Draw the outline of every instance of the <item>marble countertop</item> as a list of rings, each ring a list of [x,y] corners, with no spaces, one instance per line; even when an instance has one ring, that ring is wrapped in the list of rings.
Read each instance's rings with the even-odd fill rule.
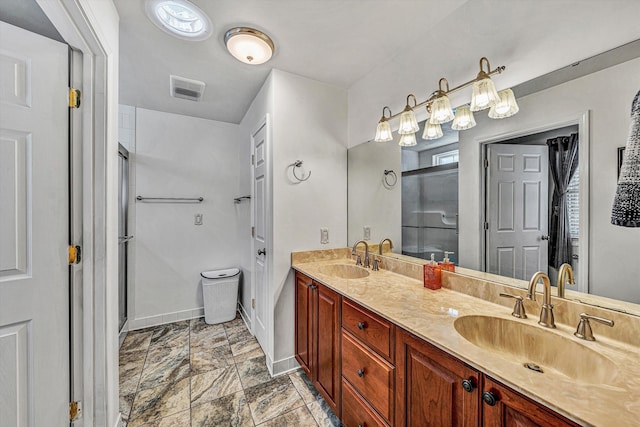
[[[293,268],[377,313],[404,329],[462,360],[466,363],[574,421],[583,425],[606,426],[632,425],[639,422],[640,412],[640,353],[638,347],[603,336],[598,336],[594,326],[597,341],[589,342],[574,337],[575,325],[567,325],[556,322],[557,329],[543,328],[537,325],[539,310],[529,311],[528,319],[517,319],[511,316],[511,308],[445,288],[434,291],[423,287],[423,281],[386,270],[371,271],[368,277],[356,279],[343,279],[321,273],[324,266],[330,264],[355,264],[346,253],[335,250],[323,258],[308,256],[292,256]],[[573,379],[558,372],[553,371],[542,374],[523,368],[523,360],[478,347],[459,335],[454,326],[456,318],[469,315],[480,315],[496,317],[516,322],[522,322],[551,334],[555,334],[593,350],[611,361],[614,371],[605,373],[608,384],[595,383]],[[576,356],[558,347],[557,358],[572,358]],[[577,372],[583,369],[587,378],[590,371],[597,367],[585,364]],[[634,328],[638,334],[637,324],[633,322]]]

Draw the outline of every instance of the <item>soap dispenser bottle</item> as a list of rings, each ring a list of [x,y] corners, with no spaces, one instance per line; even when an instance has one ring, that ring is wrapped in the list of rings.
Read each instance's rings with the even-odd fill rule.
[[[444,253],[444,257],[443,261],[439,263],[441,269],[444,270],[454,272],[455,270],[455,265],[454,263],[450,261],[449,256],[450,255],[454,254],[454,252],[446,251]]]
[[[441,268],[435,260],[435,256],[432,252],[431,259],[428,263],[424,265],[424,287],[434,290],[441,289]]]

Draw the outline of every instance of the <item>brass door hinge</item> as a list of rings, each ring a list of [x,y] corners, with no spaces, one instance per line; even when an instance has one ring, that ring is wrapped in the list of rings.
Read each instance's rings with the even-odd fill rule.
[[[69,403],[69,420],[72,422],[76,420],[80,417],[81,413],[81,403],[76,401],[74,401]]]
[[[255,237],[255,228],[253,225],[251,228],[251,236],[252,238]]]
[[[69,107],[72,108],[79,108],[81,104],[81,91],[77,89],[73,88],[69,88]]]
[[[252,309],[255,309],[255,299],[252,299],[251,303],[252,305]]]
[[[251,156],[251,164],[254,165],[255,163],[255,156],[253,153]]]
[[[78,264],[81,260],[81,247],[77,245],[72,245],[68,246],[68,261],[69,265]]]

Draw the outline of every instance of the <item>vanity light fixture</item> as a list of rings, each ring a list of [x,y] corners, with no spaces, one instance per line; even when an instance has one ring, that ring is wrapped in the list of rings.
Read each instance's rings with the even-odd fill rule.
[[[389,121],[399,116],[398,135],[414,134],[419,128],[415,116],[414,109],[425,106],[430,116],[423,135],[423,139],[436,139],[443,135],[440,124],[453,120],[452,129],[457,130],[470,129],[476,125],[472,112],[492,108],[489,114],[490,118],[506,118],[518,112],[518,107],[512,92],[509,88],[498,93],[490,76],[502,73],[506,67],[500,66],[492,70],[489,61],[485,56],[479,60],[480,70],[475,78],[450,89],[447,79],[441,78],[438,84],[438,90],[434,91],[425,101],[418,103],[414,94],[408,94],[405,108],[402,112],[385,116],[383,111],[383,116],[378,123],[378,127],[382,130],[386,129]],[[455,116],[451,108],[449,95],[469,86],[473,86],[472,96],[470,105],[459,107]],[[375,140],[380,141],[377,127]],[[410,98],[413,98],[413,106],[410,105]],[[445,82],[445,89],[441,86]]]
[[[499,92],[498,93],[500,99],[497,104],[490,108],[488,115],[488,117],[494,119],[498,119],[510,117],[518,112],[519,110],[513,91],[510,89],[506,89]]]
[[[224,36],[224,42],[230,54],[240,61],[247,64],[256,65],[262,64],[268,61],[272,56],[275,49],[274,43],[268,35],[258,30],[247,27],[235,27],[227,31]]]
[[[435,97],[430,105],[431,112],[430,123],[435,124],[441,124],[446,123],[454,119],[453,111],[451,107],[449,98],[446,94],[449,90],[449,86],[448,81],[444,78],[439,79],[439,89],[435,92]],[[446,84],[446,91],[442,90],[442,85],[443,80]],[[429,105],[427,105],[427,109],[429,110]]]
[[[415,133],[410,133],[402,135],[401,134],[400,139],[398,145],[404,147],[408,147],[417,145],[416,136],[415,138]]]
[[[483,70],[482,64],[484,60],[487,65],[487,70],[490,74],[490,65],[487,57],[480,58],[480,70],[473,84],[473,89],[470,108],[472,112],[480,111],[491,107],[498,103],[500,99],[496,90],[495,86],[488,73]]]
[[[380,119],[377,127],[375,136],[374,141],[379,142],[387,142],[393,139],[392,131],[390,125],[388,121],[388,117],[385,116],[385,111],[389,111],[389,118],[391,115],[391,111],[389,107],[385,106],[383,109],[382,117]]]
[[[406,107],[400,115],[400,120],[398,132],[400,135],[413,134],[419,130],[419,129],[413,108],[417,107],[417,102],[416,98],[414,94],[409,94],[407,97]],[[409,104],[411,98],[413,99],[414,107],[412,108]]]
[[[207,39],[212,34],[212,23],[208,16],[199,8],[192,3],[186,0],[147,0],[145,7],[146,14],[153,23],[161,30],[169,34],[182,39],[194,41],[201,41]]]
[[[433,124],[430,120],[426,122],[424,131],[422,137],[422,139],[426,140],[430,140],[437,139],[443,136],[443,132],[440,124]]]
[[[465,130],[470,129],[476,126],[476,122],[468,104],[461,106],[456,109],[455,117],[451,127],[454,130]]]

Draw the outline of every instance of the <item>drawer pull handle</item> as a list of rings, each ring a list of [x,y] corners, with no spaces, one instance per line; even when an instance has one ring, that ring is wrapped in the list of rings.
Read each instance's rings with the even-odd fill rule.
[[[357,371],[357,375],[360,377],[363,377],[365,373],[364,369],[360,369]]]
[[[482,400],[487,404],[490,406],[495,406],[498,400],[498,398],[491,392],[483,392],[482,395]]]
[[[357,325],[358,329],[363,330],[367,327],[367,324],[364,322],[359,322]]]
[[[475,389],[475,385],[473,379],[466,379],[462,381],[462,386],[465,391],[471,393]]]

